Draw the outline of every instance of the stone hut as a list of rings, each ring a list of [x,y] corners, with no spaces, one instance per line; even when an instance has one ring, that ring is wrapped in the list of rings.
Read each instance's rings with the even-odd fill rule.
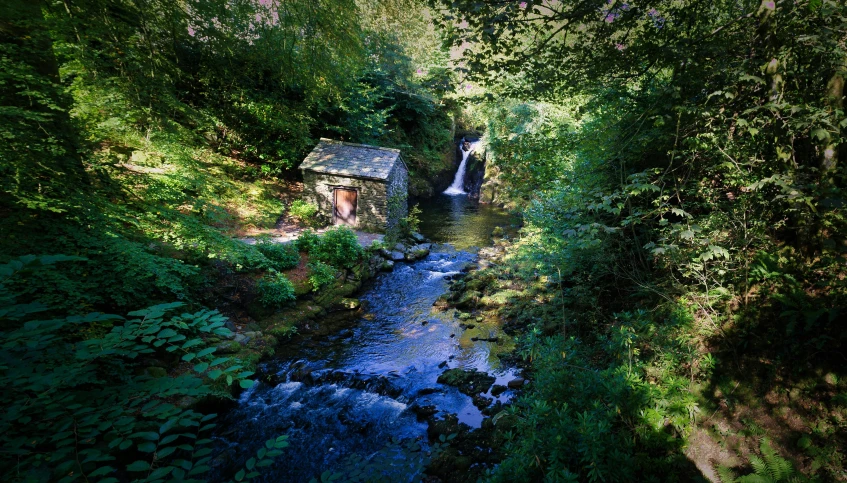
[[[399,219],[407,215],[408,169],[403,160],[399,150],[338,141],[322,138],[318,144],[300,165],[304,181],[304,199],[318,206],[321,214],[330,218],[334,225],[345,225],[365,231],[383,232],[395,225]]]

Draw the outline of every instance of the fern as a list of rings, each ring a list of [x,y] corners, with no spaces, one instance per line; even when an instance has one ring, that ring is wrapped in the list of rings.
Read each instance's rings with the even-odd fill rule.
[[[798,472],[789,461],[779,455],[774,449],[767,438],[762,438],[760,445],[760,455],[750,455],[750,464],[755,472],[737,478],[731,469],[724,466],[717,466],[718,475],[722,483],[798,483],[815,481]]]

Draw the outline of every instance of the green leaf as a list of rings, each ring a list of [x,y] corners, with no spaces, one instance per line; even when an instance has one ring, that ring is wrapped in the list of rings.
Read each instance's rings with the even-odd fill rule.
[[[174,468],[170,466],[160,467],[155,470],[148,476],[148,480],[154,480],[162,478],[166,476],[174,470]]]
[[[212,354],[218,349],[215,347],[210,347],[205,349],[204,349],[197,353],[197,357],[204,357],[208,355]]]
[[[243,379],[239,381],[239,383],[240,387],[246,389],[250,388],[253,386],[254,382],[255,381],[247,379]]]
[[[205,372],[208,368],[209,367],[208,363],[203,362],[194,366],[194,370],[199,373],[201,373]]]
[[[164,339],[172,337],[178,334],[175,330],[168,328],[169,329],[164,329],[157,334],[157,338],[162,339]]]
[[[106,466],[98,468],[86,476],[90,477],[94,477],[103,476],[107,474],[111,473],[115,471],[115,468],[114,468],[110,466]]]
[[[159,433],[155,432],[136,432],[129,437],[134,438],[139,438],[148,440],[153,441],[158,441],[159,437]]]
[[[245,465],[248,470],[253,470],[255,466],[256,460],[257,459],[250,457],[252,458],[248,459]]]
[[[147,453],[151,453],[155,451],[157,447],[156,443],[150,442],[146,442],[138,445],[138,447],[137,447],[139,451]]]
[[[240,482],[241,481],[244,479],[245,473],[246,473],[244,469],[242,469],[238,471],[235,476],[235,480]]]
[[[150,464],[145,461],[138,460],[127,466],[127,470],[130,471],[137,472],[146,471],[150,469]]]

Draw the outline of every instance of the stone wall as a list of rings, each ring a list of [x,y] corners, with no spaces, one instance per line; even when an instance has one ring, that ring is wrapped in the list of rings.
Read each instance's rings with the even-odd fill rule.
[[[357,201],[357,229],[365,231],[385,232],[388,220],[388,196],[386,183],[378,180],[363,179],[320,173],[304,170],[303,174],[304,186],[303,196],[304,200],[314,204],[319,208],[321,215],[331,222],[333,210],[333,189],[339,187],[352,188],[358,190]]]
[[[408,172],[403,162],[397,162],[388,177],[387,194],[388,217],[387,228],[389,229],[395,226],[397,222],[408,214]]]

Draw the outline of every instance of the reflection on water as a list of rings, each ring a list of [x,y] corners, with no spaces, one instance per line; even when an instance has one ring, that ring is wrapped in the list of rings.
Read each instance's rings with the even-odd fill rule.
[[[419,201],[418,206],[422,209],[420,231],[436,242],[449,243],[461,250],[475,246],[480,247],[491,245],[491,232],[498,226],[506,228],[519,224],[519,218],[499,208],[472,200],[465,196],[455,196],[439,195],[432,199]]]

